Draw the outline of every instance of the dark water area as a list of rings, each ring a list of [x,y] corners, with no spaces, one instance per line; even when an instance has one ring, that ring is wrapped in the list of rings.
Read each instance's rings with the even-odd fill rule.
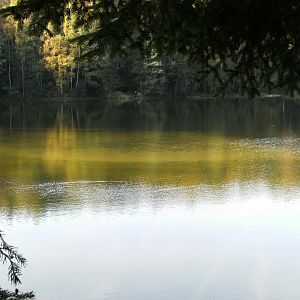
[[[0,127],[8,129],[37,129],[52,128],[56,126],[70,127],[80,129],[144,130],[179,131],[197,131],[207,133],[217,133],[224,136],[270,137],[288,133],[292,134],[300,132],[300,102],[296,100],[276,98],[252,99],[217,99],[197,100],[176,98],[164,99],[155,99],[144,101],[133,101],[120,105],[110,104],[106,101],[91,99],[68,99],[64,102],[60,99],[39,100],[39,99],[11,104],[7,101],[0,102]]]

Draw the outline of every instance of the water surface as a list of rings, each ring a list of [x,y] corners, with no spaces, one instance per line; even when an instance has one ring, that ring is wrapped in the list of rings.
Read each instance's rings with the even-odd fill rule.
[[[59,118],[50,126],[33,129],[4,128],[0,134],[0,209],[1,229],[5,231],[8,240],[19,247],[28,260],[28,265],[24,272],[22,289],[35,291],[38,299],[209,299],[299,299],[300,262],[298,256],[300,249],[300,164],[300,137],[297,130],[297,123],[288,118],[286,107],[283,115],[281,102],[264,118],[257,113],[257,130],[250,131],[242,120],[239,128],[235,128],[236,118],[225,117],[220,125],[215,118],[207,128],[199,121],[189,121],[188,126],[176,121],[182,127],[175,130],[149,127],[147,131],[119,126],[110,130],[100,127],[91,129],[68,126]],[[0,286],[9,287],[2,273]],[[249,110],[245,114],[250,119],[255,116]],[[266,118],[272,119],[271,123],[264,122]]]

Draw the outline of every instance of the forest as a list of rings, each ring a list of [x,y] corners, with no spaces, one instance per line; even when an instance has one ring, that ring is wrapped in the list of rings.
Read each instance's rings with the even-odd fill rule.
[[[300,62],[299,51],[300,40],[299,36],[300,24],[298,16],[300,8],[298,1],[269,1],[252,0],[245,2],[220,0],[216,1],[189,0],[185,1],[139,1],[133,0],[101,1],[56,0],[51,2],[43,0],[6,0],[1,2],[0,15],[6,20],[1,20],[1,53],[3,83],[2,94],[18,94],[24,98],[26,94],[47,95],[111,95],[115,94],[152,95],[202,95],[233,96],[246,95],[252,98],[268,93],[283,93],[293,96],[299,94]]]
[[[220,68],[217,77],[214,69],[204,71],[199,62],[191,60],[187,55],[179,51],[169,52],[159,55],[159,51],[152,49],[146,54],[133,47],[125,53],[119,51],[112,56],[109,47],[90,56],[86,55],[86,46],[80,39],[98,26],[96,22],[93,29],[78,25],[78,15],[70,9],[70,13],[64,15],[62,22],[57,27],[50,22],[41,34],[32,34],[33,26],[31,18],[21,22],[12,16],[0,18],[0,96],[6,98],[23,99],[35,97],[86,97],[118,98],[125,99],[129,97],[152,96],[223,96],[238,97],[248,89],[238,80],[228,80],[228,74]],[[258,89],[249,93],[250,97],[270,93],[271,89],[262,84],[258,84]],[[17,1],[9,0],[1,1],[2,8],[13,6]],[[284,95],[286,90],[277,87],[276,92]],[[89,50],[94,49],[91,45]]]
[[[112,57],[107,53],[102,56],[89,59],[80,59],[82,51],[81,46],[71,42],[79,33],[74,24],[72,17],[66,17],[60,29],[55,31],[54,35],[45,33],[40,37],[29,35],[26,23],[22,27],[12,18],[1,19],[0,26],[0,96],[5,97],[13,97],[23,99],[30,97],[69,96],[99,96],[103,97],[114,96],[155,96],[174,95],[183,96],[195,94],[214,95],[217,91],[217,84],[209,77],[202,80],[196,80],[200,68],[194,63],[190,63],[184,56],[176,54],[159,57],[153,54],[152,57],[143,58],[139,52],[133,49],[129,55]],[[239,87],[235,87],[232,91],[237,93]]]

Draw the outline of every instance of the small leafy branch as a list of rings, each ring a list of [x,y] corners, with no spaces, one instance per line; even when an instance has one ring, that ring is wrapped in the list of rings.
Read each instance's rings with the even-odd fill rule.
[[[7,244],[3,236],[3,232],[0,231],[0,261],[4,264],[8,263],[8,275],[9,279],[12,283],[16,285],[21,283],[20,276],[22,275],[21,270],[22,267],[25,267],[26,263],[26,259],[20,254],[18,252],[16,248]]]
[[[18,293],[18,290],[15,291],[17,292],[12,292],[5,290],[1,290],[0,288],[0,299],[15,300],[21,300],[34,299],[35,297],[33,293],[34,292],[26,293]]]
[[[15,247],[11,246],[5,241],[4,236],[2,231],[0,231],[0,261],[4,264],[8,264],[8,277],[11,283],[15,285],[20,284],[21,282],[20,278],[22,274],[21,272],[21,268],[26,266],[26,259],[19,253]],[[35,295],[32,292],[28,293],[19,293],[19,291],[17,288],[14,293],[0,288],[0,299],[14,300],[27,299],[34,299]]]

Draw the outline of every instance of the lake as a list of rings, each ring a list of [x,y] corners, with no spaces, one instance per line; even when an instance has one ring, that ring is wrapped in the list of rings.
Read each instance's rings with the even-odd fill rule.
[[[91,299],[134,299],[299,299],[300,262],[298,258],[300,250],[300,107],[297,101],[278,99],[262,100],[214,100],[185,103],[181,102],[156,102],[109,107],[94,102],[48,103],[14,105],[2,103],[0,139],[0,212],[1,227],[10,243],[16,246],[29,262],[23,273],[20,291],[34,290],[38,299]],[[5,267],[1,266],[1,287],[10,288],[5,276]]]

